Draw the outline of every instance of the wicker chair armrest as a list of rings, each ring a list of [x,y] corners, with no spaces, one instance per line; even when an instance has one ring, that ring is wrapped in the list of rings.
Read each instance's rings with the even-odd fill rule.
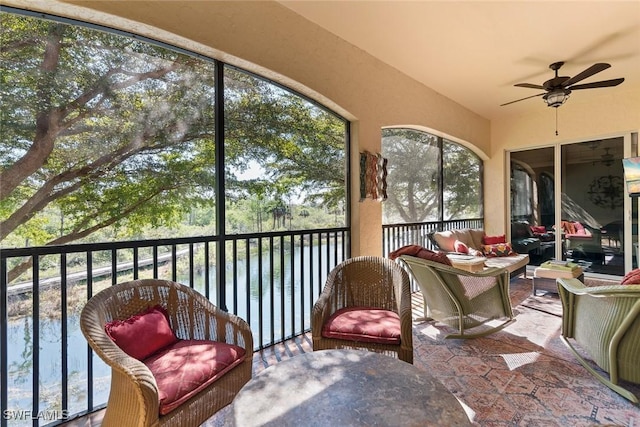
[[[322,328],[324,324],[331,314],[330,309],[329,299],[330,297],[328,293],[323,292],[316,301],[312,309],[312,317],[311,321],[312,331],[312,337],[321,337]]]
[[[556,283],[570,293],[577,295],[589,295],[595,297],[606,297],[610,296],[640,298],[640,285],[612,285],[592,287],[586,286],[579,280],[574,278],[557,278]]]
[[[421,258],[406,255],[402,255],[397,259],[401,261],[406,258],[407,259],[416,260],[425,264],[439,271],[455,274],[460,276],[483,277],[497,276],[503,274],[510,275],[507,269],[496,267],[490,267],[486,268],[481,271],[473,272],[456,268],[442,263],[431,261]]]

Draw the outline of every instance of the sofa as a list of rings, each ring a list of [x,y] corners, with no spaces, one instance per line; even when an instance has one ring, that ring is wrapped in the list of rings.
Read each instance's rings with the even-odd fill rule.
[[[511,241],[513,250],[521,254],[528,253],[530,257],[543,261],[549,259],[555,258],[555,235],[553,231],[548,231],[544,225],[531,225],[527,222],[521,222],[512,222],[511,227]]]
[[[533,232],[529,224],[525,222],[513,222],[511,225],[511,241],[513,249],[517,252],[524,254],[539,253],[541,245],[541,238],[533,236]]]
[[[566,251],[571,251],[571,258],[588,258],[603,261],[604,255],[601,239],[601,234],[600,230],[592,228],[578,221],[562,221],[561,224]]]
[[[523,274],[526,278],[526,267],[530,260],[529,254],[520,254],[514,251],[509,251],[509,253],[501,253],[497,256],[493,253],[485,251],[488,247],[494,245],[492,242],[498,240],[489,240],[488,238],[494,239],[499,236],[487,236],[483,229],[455,229],[444,231],[437,231],[429,233],[428,237],[434,247],[441,251],[448,253],[465,253],[470,255],[486,257],[485,266],[490,267],[494,267],[508,269],[510,276],[510,280]],[[507,247],[512,247],[507,242]],[[500,236],[503,240],[505,236]],[[467,252],[464,249],[466,246]]]

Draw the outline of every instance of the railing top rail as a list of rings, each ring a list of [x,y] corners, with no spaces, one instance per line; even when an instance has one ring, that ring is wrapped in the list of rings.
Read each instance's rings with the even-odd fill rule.
[[[146,247],[178,245],[183,244],[212,242],[220,240],[221,236],[200,236],[173,238],[154,239],[130,241],[123,241],[58,245],[16,248],[0,248],[0,259],[6,259],[14,257],[40,255],[45,255],[119,249],[140,248]],[[287,236],[307,235],[311,234],[349,231],[348,227],[337,227],[335,228],[328,228],[297,230],[278,231],[246,234],[231,234],[224,237],[228,241]]]
[[[467,222],[483,222],[485,218],[467,218],[465,219],[459,219],[439,221],[436,220],[432,221],[417,222],[409,223],[382,224],[383,229],[393,228],[398,227],[406,227],[417,226],[432,225]]]

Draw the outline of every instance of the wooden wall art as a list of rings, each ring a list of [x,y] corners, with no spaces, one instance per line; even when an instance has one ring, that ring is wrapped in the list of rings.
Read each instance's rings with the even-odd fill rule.
[[[367,151],[360,153],[360,201],[370,198],[376,201],[383,201],[387,199],[387,159],[382,157],[381,153],[370,153]]]

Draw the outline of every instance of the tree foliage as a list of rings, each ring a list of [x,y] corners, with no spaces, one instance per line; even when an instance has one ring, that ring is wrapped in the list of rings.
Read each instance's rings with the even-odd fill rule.
[[[2,12],[1,52],[2,138],[0,146],[0,242],[12,235],[31,239],[32,244],[59,244],[84,239],[105,227],[116,227],[133,235],[145,227],[170,227],[183,221],[187,213],[199,207],[215,208],[215,67],[214,63],[131,38],[83,27]],[[225,180],[229,198],[263,197],[276,206],[295,197],[320,198],[332,205],[345,198],[345,123],[297,96],[257,77],[229,68],[225,80]],[[253,181],[242,181],[235,176],[254,161],[267,172]],[[51,212],[59,212],[59,224],[50,224]]]
[[[458,218],[479,216],[482,202],[480,191],[480,160],[467,149],[455,143],[448,141],[443,142],[442,155],[439,146],[438,137],[429,133],[408,129],[392,128],[383,130],[382,154],[388,159],[388,199],[382,207],[385,223],[409,223],[439,220],[440,194],[444,196],[443,216],[445,220]],[[438,187],[442,170],[442,188]]]

